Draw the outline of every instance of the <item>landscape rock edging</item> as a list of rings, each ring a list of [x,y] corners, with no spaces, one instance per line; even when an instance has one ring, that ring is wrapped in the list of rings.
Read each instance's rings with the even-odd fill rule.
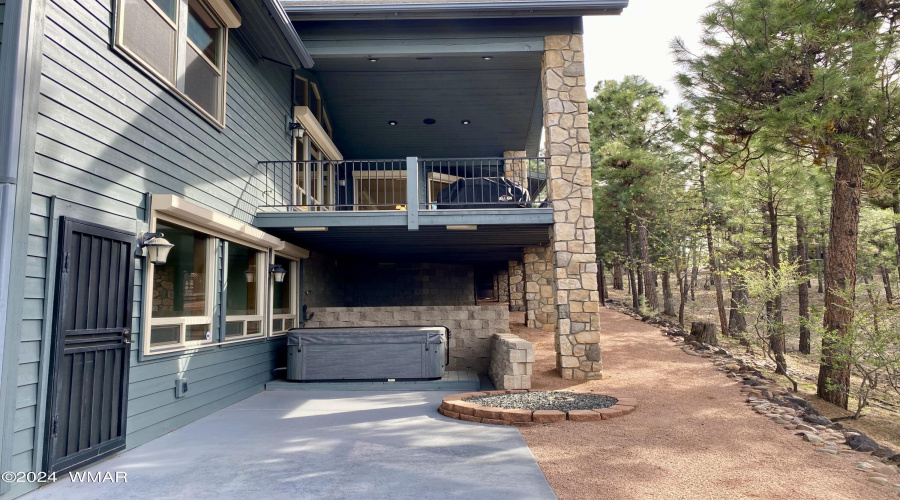
[[[608,420],[632,413],[637,408],[637,400],[630,397],[595,390],[583,391],[565,391],[572,392],[592,393],[616,398],[617,402],[611,407],[586,410],[570,410],[566,412],[555,410],[538,410],[510,409],[484,406],[465,401],[472,398],[506,394],[530,392],[553,392],[555,391],[498,390],[493,391],[462,393],[444,397],[438,412],[446,417],[471,422],[499,425],[508,425],[521,427],[570,421],[575,422]]]

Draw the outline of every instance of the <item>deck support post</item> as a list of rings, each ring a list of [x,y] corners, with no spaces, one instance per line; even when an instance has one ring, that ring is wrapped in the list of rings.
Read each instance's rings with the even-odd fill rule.
[[[551,246],[556,315],[557,367],[563,379],[596,379],[602,377],[602,367],[599,328],[599,298],[594,227],[587,97],[585,86],[583,42],[581,34],[545,36],[545,49],[542,62],[542,86],[546,150],[549,155],[548,196],[554,212],[551,240]]]
[[[525,311],[525,286],[524,267],[522,262],[518,260],[510,260],[508,263],[510,311]]]
[[[406,157],[407,193],[407,224],[409,230],[419,230],[419,225],[418,215],[419,207],[419,178],[418,157]]]

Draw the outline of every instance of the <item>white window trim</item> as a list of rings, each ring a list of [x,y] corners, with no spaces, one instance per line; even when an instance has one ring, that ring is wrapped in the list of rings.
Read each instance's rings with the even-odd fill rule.
[[[152,290],[154,266],[145,260],[145,276],[143,289],[142,328],[140,337],[141,355],[147,357],[264,339],[270,336],[272,303],[270,286],[260,295],[264,297],[264,306],[262,310],[262,334],[238,338],[234,337],[224,341],[214,334],[210,342],[195,341],[182,345],[165,344],[153,349],[150,348],[150,332],[153,325],[174,325],[203,324],[207,318],[212,328],[213,310],[219,290],[216,286],[217,281],[216,250],[218,240],[225,240],[251,247],[264,253],[262,262],[268,262],[269,249],[295,261],[298,267],[301,260],[309,257],[309,251],[281,240],[249,225],[192,203],[172,195],[152,195],[150,201],[150,211],[149,232],[155,232],[158,219],[204,233],[209,236],[207,271],[207,289],[213,294],[206,304],[208,315],[203,317],[164,318],[152,319]],[[299,291],[299,282],[295,281],[292,285]],[[225,325],[219,325],[223,336]],[[295,275],[299,280],[299,266]]]
[[[321,122],[321,118],[323,109],[323,101],[322,96],[318,88],[318,85],[314,82],[309,82],[309,86],[308,88],[310,93],[314,93],[316,98],[317,108],[316,110],[311,110],[314,116],[317,121]],[[309,103],[309,99],[307,99],[307,104]]]
[[[207,260],[205,264],[206,280],[206,292],[204,316],[198,316],[159,318],[152,318],[152,296],[154,272],[156,266],[148,262],[146,267],[147,279],[147,284],[144,296],[144,328],[142,338],[142,350],[145,355],[153,355],[181,351],[208,345],[214,345],[216,341],[215,335],[211,335],[210,339],[191,341],[186,341],[186,327],[190,325],[209,324],[211,334],[213,330],[213,313],[216,291],[216,276],[215,259],[217,238],[188,223],[166,217],[161,218],[166,222],[189,228],[207,234]],[[151,331],[153,326],[170,326],[179,325],[179,341],[176,345],[172,343],[160,344],[155,347],[151,345]],[[153,216],[150,222],[150,232],[155,232],[159,217]]]
[[[222,334],[221,343],[228,343],[255,338],[266,337],[268,330],[265,317],[270,302],[267,298],[270,292],[268,286],[270,275],[268,268],[268,249],[234,242],[252,249],[256,251],[255,265],[257,270],[255,279],[258,284],[262,282],[268,284],[265,288],[258,286],[257,291],[256,306],[260,314],[252,315],[228,315],[226,312],[225,323],[242,321],[242,334],[239,336],[226,337],[227,325],[222,325]],[[253,321],[260,321],[260,329],[259,333],[249,334],[247,332],[248,327],[247,323]],[[227,294],[222,297],[225,302],[222,306],[227,310]]]
[[[342,154],[319,122],[308,106],[294,106],[294,116],[295,122],[299,122],[306,131],[308,135],[324,153],[327,159],[339,161],[344,159]]]
[[[294,319],[292,327],[296,327],[299,323],[299,313],[298,309],[299,295],[299,277],[300,261],[295,257],[279,253],[274,253],[270,264],[275,264],[275,256],[291,260],[290,265],[289,276],[293,277],[289,284],[290,302],[291,313],[279,314],[274,314],[274,278],[270,277],[271,287],[269,306],[268,309],[271,313],[269,329],[269,337],[274,337],[286,335],[287,329],[276,331],[273,324],[275,320]]]
[[[226,128],[227,60],[229,29],[241,26],[241,17],[229,0],[199,0],[202,7],[207,9],[220,25],[220,36],[216,43],[221,60],[218,65],[212,64],[220,79],[216,95],[217,117],[211,114],[195,102],[179,87],[183,87],[185,56],[184,52],[188,49],[188,45],[196,49],[187,36],[186,19],[188,11],[187,0],[176,0],[176,18],[174,22],[158,8],[152,0],[143,0],[171,26],[175,29],[175,40],[174,73],[172,82],[161,74],[124,44],[124,17],[125,9],[121,7],[124,0],[115,0],[115,25],[113,29],[113,44],[115,48],[134,62],[139,68],[161,84],[166,89],[190,105],[193,110],[222,129]],[[203,60],[209,62],[203,53],[197,50]]]
[[[302,106],[307,106],[309,101],[308,102],[309,80],[305,78],[295,74],[295,79],[303,82],[303,86],[304,90],[303,91]]]

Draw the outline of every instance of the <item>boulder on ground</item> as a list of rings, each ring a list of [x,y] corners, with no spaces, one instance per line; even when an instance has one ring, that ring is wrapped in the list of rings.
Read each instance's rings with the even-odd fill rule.
[[[847,433],[846,439],[846,443],[852,450],[863,452],[873,452],[879,449],[880,447],[877,442],[862,433],[857,432]]]

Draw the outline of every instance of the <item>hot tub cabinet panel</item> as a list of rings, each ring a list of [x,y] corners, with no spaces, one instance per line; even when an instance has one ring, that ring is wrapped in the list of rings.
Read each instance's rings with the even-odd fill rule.
[[[448,356],[448,344],[449,330],[445,327],[353,327],[349,328],[302,328],[289,331],[287,342],[287,379],[293,381],[413,379],[437,379],[443,376]]]

